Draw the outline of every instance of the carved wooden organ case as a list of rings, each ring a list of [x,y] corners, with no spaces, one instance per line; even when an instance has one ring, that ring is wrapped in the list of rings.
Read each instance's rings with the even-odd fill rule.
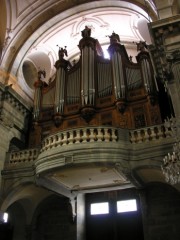
[[[56,71],[56,79],[48,85],[43,83],[40,78],[34,83],[35,88],[34,107],[33,113],[34,117],[34,125],[36,129],[32,130],[30,137],[30,145],[36,144],[40,144],[42,138],[47,135],[53,133],[63,130],[68,129],[86,126],[94,126],[107,125],[116,127],[133,129],[144,127],[161,123],[161,119],[157,95],[157,90],[156,81],[154,77],[153,69],[148,51],[144,46],[139,48],[140,51],[137,56],[137,63],[133,63],[127,54],[125,47],[120,43],[118,34],[113,33],[110,37],[110,44],[108,48],[110,59],[105,59],[100,45],[98,41],[85,33],[79,43],[81,54],[79,61],[71,67],[70,63],[64,59],[64,49],[59,49],[59,60],[55,63]],[[144,43],[140,42],[139,46]]]

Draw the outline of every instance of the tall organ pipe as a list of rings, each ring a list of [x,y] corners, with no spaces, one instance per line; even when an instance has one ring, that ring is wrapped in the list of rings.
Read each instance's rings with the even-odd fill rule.
[[[114,54],[112,56],[112,63],[113,77],[114,87],[116,99],[125,98],[125,84],[123,72],[122,60],[121,56],[118,52],[114,52]]]
[[[95,95],[94,76],[94,50],[90,47],[85,46],[82,50],[82,63],[81,86],[81,95],[82,103],[83,107],[85,105],[91,104],[89,105],[94,105],[95,99]]]
[[[156,91],[158,91],[157,87],[155,83],[155,80],[153,75],[151,66],[149,60],[145,57],[146,58],[142,58],[140,64],[141,62],[142,76],[143,74],[144,84],[145,88],[148,94],[153,93],[154,89],[154,85],[156,87]]]
[[[63,113],[64,105],[64,97],[65,81],[65,71],[64,69],[60,67],[61,68],[57,69],[56,81],[55,96],[55,113],[63,114],[61,113]]]
[[[36,81],[34,85],[35,89],[34,102],[34,109],[33,114],[34,120],[37,120],[39,117],[40,110],[41,100],[41,92],[43,84],[43,83],[40,79]]]

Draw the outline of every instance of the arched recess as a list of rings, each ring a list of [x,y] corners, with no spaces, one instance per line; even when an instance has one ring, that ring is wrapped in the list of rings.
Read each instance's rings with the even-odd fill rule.
[[[24,149],[25,145],[22,141],[15,137],[13,137],[10,142],[9,145],[9,152],[14,151],[20,151],[18,150]]]
[[[9,223],[13,231],[13,235],[12,239],[14,240],[18,240],[20,239],[25,240],[26,238],[26,224],[27,226],[26,215],[24,209],[19,201],[18,201],[14,203],[7,209],[7,211],[9,218]]]
[[[52,195],[42,201],[38,206],[33,217],[32,224],[32,234],[31,238],[32,240],[41,239],[45,239],[58,240],[59,238],[64,239],[75,240],[76,238],[76,225],[72,220],[72,212],[70,204],[68,198],[62,196]]]

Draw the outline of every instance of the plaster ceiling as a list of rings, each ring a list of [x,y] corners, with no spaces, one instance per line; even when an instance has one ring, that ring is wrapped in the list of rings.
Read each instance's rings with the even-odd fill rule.
[[[66,188],[72,190],[78,190],[87,189],[98,188],[121,185],[129,183],[129,182],[122,173],[119,172],[114,166],[104,165],[91,164],[89,165],[83,165],[75,167],[75,166],[57,170],[49,175],[49,180],[50,178],[53,183],[54,181],[62,185]]]

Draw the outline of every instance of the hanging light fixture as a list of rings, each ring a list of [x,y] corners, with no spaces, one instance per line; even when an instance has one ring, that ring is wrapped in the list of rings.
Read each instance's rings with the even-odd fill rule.
[[[172,117],[169,119],[165,120],[165,124],[164,124],[166,128],[171,130],[172,136],[175,140],[175,142],[173,145],[173,151],[172,153],[168,153],[167,156],[165,156],[163,160],[163,164],[161,165],[162,171],[165,176],[165,181],[173,185],[179,183],[180,183],[180,118],[176,118]]]

